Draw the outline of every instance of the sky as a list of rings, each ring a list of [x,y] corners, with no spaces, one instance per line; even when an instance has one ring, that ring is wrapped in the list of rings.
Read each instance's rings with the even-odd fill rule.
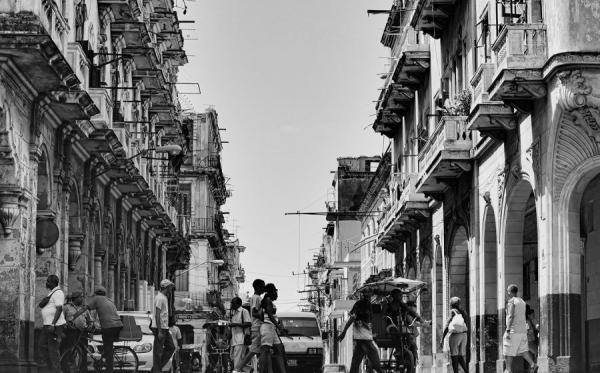
[[[202,95],[183,95],[184,106],[203,112],[210,105],[217,110],[224,148],[222,164],[233,195],[222,208],[229,213],[227,228],[235,233],[246,250],[240,257],[246,272],[246,281],[240,294],[251,291],[251,283],[256,277],[275,284],[279,290],[278,308],[283,311],[295,310],[303,295],[297,292],[304,283],[306,277],[291,275],[305,268],[320,245],[326,222],[324,216],[285,216],[285,212],[306,211],[324,211],[339,156],[380,155],[387,144],[383,137],[372,130],[376,100],[384,81],[377,76],[387,70],[389,51],[379,43],[387,15],[367,16],[366,9],[389,9],[392,0],[187,0],[187,15],[178,8],[180,19],[196,21],[182,24],[189,63],[180,70],[179,82],[200,84]],[[183,0],[176,0],[177,5],[183,7]]]

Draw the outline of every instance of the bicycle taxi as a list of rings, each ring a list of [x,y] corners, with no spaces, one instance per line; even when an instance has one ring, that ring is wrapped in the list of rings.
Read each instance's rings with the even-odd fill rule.
[[[412,325],[408,324],[407,319],[399,315],[393,318],[386,315],[384,310],[392,292],[397,289],[402,293],[403,301],[412,300],[416,300],[421,292],[425,289],[425,283],[420,281],[400,277],[396,278],[390,278],[366,284],[357,290],[354,295],[357,296],[361,293],[367,290],[374,294],[371,300],[373,312],[372,326],[373,330],[374,341],[380,349],[387,349],[387,353],[381,355],[381,365],[384,372],[389,373],[414,373],[415,369],[415,361],[409,346],[411,335],[410,330]],[[367,362],[367,370],[372,371],[369,367]]]
[[[230,357],[230,347],[231,329],[229,321],[221,320],[207,321],[203,326],[206,331],[205,347],[206,351],[202,356],[206,356],[205,363],[207,367],[206,373],[227,373],[231,372],[233,368]]]

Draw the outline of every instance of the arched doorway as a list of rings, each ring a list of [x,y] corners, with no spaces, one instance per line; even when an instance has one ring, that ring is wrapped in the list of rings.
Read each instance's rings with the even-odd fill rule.
[[[469,314],[469,288],[468,277],[469,273],[468,254],[468,237],[466,231],[463,227],[459,227],[455,232],[455,233],[452,245],[450,249],[449,266],[449,297],[459,297],[461,300],[461,305]]]
[[[505,211],[504,252],[504,261],[503,266],[504,280],[499,291],[501,295],[502,307],[505,309],[506,289],[509,284],[516,284],[519,290],[519,295],[534,311],[534,319],[538,319],[540,305],[538,279],[538,237],[537,222],[536,199],[530,182],[521,178],[514,187],[507,202],[507,207]],[[513,360],[513,371],[517,372],[523,370],[524,362],[520,357]],[[498,321],[504,327],[504,312],[500,312],[503,319]],[[537,350],[534,355],[539,355]]]
[[[481,347],[480,354],[483,358],[483,364],[482,371],[487,372],[496,372],[496,362],[499,357],[498,345],[499,337],[499,331],[498,324],[499,320],[498,309],[498,272],[497,264],[498,260],[497,239],[496,222],[493,207],[489,204],[485,209],[483,233],[484,231],[483,241],[483,276],[484,288],[483,311],[481,334]]]
[[[597,288],[597,284],[600,284],[600,249],[598,245],[600,241],[600,175],[596,175],[588,184],[583,192],[579,208],[580,218],[580,237],[584,248],[582,262],[583,271],[582,286],[582,301],[584,333],[583,340],[586,358],[586,367],[588,372],[600,372],[600,293]]]

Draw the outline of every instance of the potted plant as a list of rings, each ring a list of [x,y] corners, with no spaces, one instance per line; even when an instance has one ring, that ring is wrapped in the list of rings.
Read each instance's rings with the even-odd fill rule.
[[[444,104],[443,115],[448,116],[465,116],[469,115],[471,104],[471,92],[466,89],[455,95],[453,99],[447,99]]]

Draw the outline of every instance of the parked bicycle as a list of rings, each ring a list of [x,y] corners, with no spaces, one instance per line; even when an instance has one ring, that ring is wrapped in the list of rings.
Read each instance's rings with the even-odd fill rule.
[[[76,373],[92,369],[96,372],[101,373],[104,369],[106,364],[102,355],[102,344],[101,340],[94,339],[93,334],[88,331],[81,331],[75,343],[61,354],[61,365],[67,368],[68,373]],[[119,345],[115,345],[113,355],[113,370],[117,372],[129,372],[138,373],[139,360],[135,351],[128,346]],[[87,350],[84,346],[83,339],[87,339]]]

